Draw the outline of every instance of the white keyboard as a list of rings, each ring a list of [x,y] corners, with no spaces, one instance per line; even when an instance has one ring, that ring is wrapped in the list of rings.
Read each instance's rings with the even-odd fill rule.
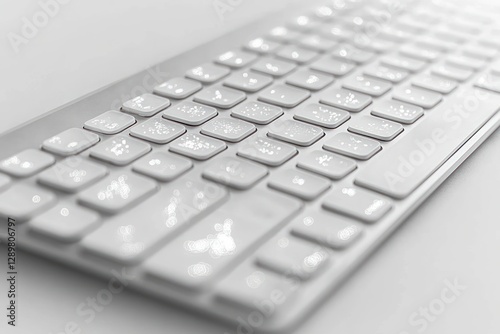
[[[19,247],[105,278],[121,273],[131,287],[238,326],[242,318],[256,331],[280,332],[294,327],[326,297],[500,125],[500,40],[500,6],[441,1],[399,3],[395,8],[391,1],[366,2],[339,0],[308,9],[290,9],[290,20],[281,23],[273,15],[157,66],[171,76],[147,90],[144,86],[147,70],[53,112],[0,137],[0,217],[16,219]],[[113,100],[130,92],[136,93],[117,110],[110,110]]]

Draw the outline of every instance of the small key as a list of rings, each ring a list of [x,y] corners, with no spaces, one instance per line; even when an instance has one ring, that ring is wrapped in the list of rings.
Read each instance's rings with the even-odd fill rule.
[[[130,135],[135,137],[155,143],[160,144],[164,144],[169,142],[186,132],[186,130],[184,126],[159,118],[152,118],[133,127],[130,131]]]
[[[10,185],[11,181],[10,177],[6,176],[8,175],[0,174],[0,191],[2,191],[8,187]]]
[[[295,169],[289,169],[277,171],[275,174],[271,175],[268,185],[272,188],[289,194],[300,198],[304,200],[313,200],[330,187],[330,182],[328,179],[306,172],[293,168]]]
[[[313,30],[319,26],[321,22],[314,20],[310,17],[303,15],[291,19],[288,23],[287,26],[291,29],[302,32],[307,32]]]
[[[335,18],[338,13],[335,8],[333,8],[327,5],[321,5],[314,9],[314,13],[315,17],[321,20],[328,21]]]
[[[162,97],[147,93],[136,97],[128,101],[124,102],[121,109],[124,111],[140,116],[147,117],[151,116],[170,106],[170,100]]]
[[[440,57],[442,53],[434,48],[430,48],[420,44],[411,44],[407,45],[403,45],[400,50],[400,53],[405,56],[413,58],[424,61],[431,62],[436,60]]]
[[[350,29],[347,27],[343,25],[338,23],[333,23],[335,24],[329,24],[321,26],[319,30],[319,33],[324,36],[338,41],[347,41],[352,40],[354,36],[354,32]]]
[[[316,150],[299,160],[297,166],[303,169],[328,177],[328,178],[337,180],[342,178],[357,168],[357,165],[355,161],[349,158],[338,155],[334,153],[326,152],[322,150]]]
[[[306,49],[293,45],[289,45],[281,49],[277,54],[278,57],[291,61],[301,64],[307,63],[318,56],[318,53],[311,50]]]
[[[266,89],[260,93],[258,99],[261,101],[273,104],[282,107],[288,108],[292,108],[303,102],[305,100],[310,97],[310,92],[306,90],[293,87],[286,85],[278,84]]]
[[[373,58],[375,54],[369,51],[359,49],[349,44],[344,43],[338,45],[332,52],[332,56],[339,59],[351,61],[360,64],[365,63]]]
[[[203,83],[207,84],[212,83],[226,76],[230,73],[230,70],[226,67],[210,63],[206,63],[196,67],[186,72],[186,77],[192,79],[197,80]]]
[[[428,35],[427,35],[420,38],[416,41],[418,46],[419,45],[423,45],[425,47],[435,49],[441,52],[447,52],[453,50],[455,50],[460,46],[455,43],[451,42],[447,42],[441,39],[438,39],[432,36]]]
[[[256,138],[252,138],[243,143],[239,146],[237,154],[248,159],[256,161],[269,166],[279,166],[297,154],[297,150],[294,146],[263,137],[258,137]]]
[[[250,188],[257,183],[257,182],[268,174],[268,170],[263,166],[237,158],[228,157],[218,159],[206,167],[203,171],[203,177],[218,183],[238,189],[245,190]]]
[[[368,115],[361,115],[361,116],[351,121],[349,125],[348,130],[352,132],[370,137],[380,140],[389,141],[393,139],[403,131],[403,127],[401,124]]]
[[[269,54],[274,53],[280,48],[281,44],[276,42],[271,41],[263,38],[257,38],[252,40],[251,40],[247,43],[244,46],[245,49],[261,54]]]
[[[274,41],[282,43],[289,43],[297,39],[301,34],[295,31],[289,29],[283,26],[278,26],[272,29],[271,29],[269,33],[268,34],[268,38],[273,40]]]
[[[330,39],[317,35],[307,35],[300,39],[298,43],[300,46],[317,52],[324,52],[329,50],[333,48],[337,43],[334,41]]]
[[[194,96],[194,101],[205,104],[215,107],[225,109],[231,108],[246,99],[245,93],[232,89],[219,86],[220,87],[208,87],[204,89],[198,93]]]
[[[206,160],[221,152],[227,148],[226,144],[222,141],[201,135],[193,133],[188,133],[177,139],[170,144],[169,150],[173,152],[187,156],[197,160]]]
[[[393,83],[398,83],[405,79],[409,74],[407,71],[402,70],[385,66],[379,64],[377,65],[372,65],[364,69],[364,74],[381,79],[389,81]]]
[[[470,78],[473,74],[472,70],[463,69],[452,65],[445,64],[441,64],[436,66],[431,69],[432,74],[444,77],[449,79],[458,81],[462,82]]]
[[[361,189],[352,187],[336,188],[325,199],[323,205],[327,209],[341,213],[371,223],[378,221],[380,219],[391,209],[392,205],[391,201],[377,194]]]
[[[294,118],[302,121],[317,125],[328,128],[335,128],[347,121],[350,117],[349,113],[343,110],[319,104],[314,103],[303,107],[299,109],[295,112]]]
[[[449,64],[467,69],[473,70],[475,71],[479,70],[484,67],[486,63],[484,59],[479,59],[472,57],[464,55],[460,55],[454,54],[456,55],[450,55],[446,60]]]
[[[169,98],[178,99],[183,99],[197,92],[202,89],[202,85],[200,82],[180,77],[176,77],[178,78],[173,78],[161,84],[154,87],[154,93],[161,96]]]
[[[60,133],[44,141],[42,145],[43,149],[50,152],[63,156],[75,155],[96,144],[100,140],[98,135],[78,128],[71,128]]]
[[[379,36],[384,39],[392,41],[398,43],[402,43],[406,42],[415,36],[413,34],[409,32],[394,26],[386,26],[380,31]]]
[[[457,81],[446,79],[441,77],[423,74],[412,79],[412,85],[426,89],[428,89],[440,93],[445,94],[449,93],[455,89],[458,85]]]
[[[232,109],[231,115],[234,117],[258,124],[268,124],[276,119],[282,115],[283,115],[283,110],[279,107],[258,102],[249,101],[239,105]]]
[[[66,243],[76,242],[99,225],[100,221],[99,215],[94,212],[71,203],[62,202],[53,207],[49,210],[31,220],[29,224],[30,229],[39,233]]]
[[[134,171],[153,178],[159,181],[165,182],[173,180],[188,170],[192,168],[193,164],[190,160],[167,152],[155,151],[141,158],[133,164],[133,169]]]
[[[129,172],[116,172],[81,193],[78,197],[79,202],[88,207],[110,214],[116,213],[134,205],[155,191],[156,187],[156,182],[144,177],[133,174]]]
[[[107,174],[107,170],[104,166],[93,163],[79,156],[75,156],[73,157],[69,157],[59,162],[55,165],[41,173],[38,178],[38,182],[65,192],[74,193],[102,178]]]
[[[55,163],[55,158],[49,154],[36,149],[27,149],[0,162],[0,171],[4,172],[12,176],[17,177],[25,177],[33,175]]]
[[[391,89],[391,84],[386,82],[361,75],[356,75],[345,79],[342,85],[345,88],[357,91],[366,94],[373,96],[380,96],[384,94]]]
[[[358,112],[362,110],[372,102],[372,100],[370,96],[360,93],[355,92],[345,89],[335,89],[328,92],[328,95],[320,100],[321,103],[347,110],[353,112]]]
[[[247,92],[251,93],[259,91],[273,82],[273,77],[249,71],[242,72],[233,74],[224,81],[224,85],[233,88],[241,90]]]
[[[297,67],[294,63],[283,60],[276,59],[272,58],[263,58],[253,64],[251,68],[256,71],[262,72],[262,73],[276,77],[280,77],[289,73]]]
[[[224,53],[217,57],[215,61],[220,64],[228,66],[234,68],[241,68],[251,63],[257,59],[257,57],[255,54],[242,51],[234,50],[236,51],[229,51]]]
[[[301,146],[309,146],[321,138],[324,134],[323,130],[316,126],[306,124],[298,121],[292,120],[287,120],[275,123],[269,128],[268,136],[284,141]]]
[[[84,123],[84,128],[96,132],[109,135],[116,134],[133,125],[136,121],[133,116],[116,111],[110,110]]]
[[[295,86],[313,91],[316,91],[322,89],[327,86],[333,82],[333,78],[329,76],[316,72],[304,69],[305,70],[300,70],[294,73],[287,78],[286,83]]]
[[[214,117],[218,114],[215,108],[206,106],[188,101],[184,101],[171,108],[165,111],[162,116],[165,118],[185,124],[194,126],[199,125],[205,122]]]
[[[480,76],[475,84],[476,87],[479,87],[484,88],[490,90],[494,92],[500,93],[500,75],[490,74],[484,74]]]
[[[423,89],[412,87],[400,87],[393,92],[393,98],[401,101],[410,103],[428,109],[432,108],[438,104],[442,99],[442,95],[438,93],[433,92]]]
[[[383,65],[395,67],[407,71],[412,72],[416,72],[421,70],[426,64],[425,62],[407,57],[401,56],[385,56],[381,61]]]
[[[358,159],[363,160],[367,160],[380,151],[381,147],[380,143],[377,141],[363,137],[358,135],[352,134],[346,132],[342,132],[337,134],[325,143],[323,146],[324,149]]]
[[[30,219],[37,214],[46,210],[51,207],[56,200],[56,198],[54,194],[41,188],[21,183],[16,183],[6,190],[0,193],[0,216],[7,218],[11,218],[21,222],[26,221]]]
[[[416,106],[393,100],[389,100],[387,101],[380,101],[373,105],[371,113],[373,115],[405,124],[412,124],[424,114],[423,107]]]
[[[352,63],[346,62],[341,60],[329,57],[324,57],[311,64],[310,69],[318,71],[337,76],[342,76],[352,71],[356,66]]]
[[[206,135],[230,142],[238,142],[242,140],[250,135],[256,131],[256,127],[252,124],[244,121],[229,117],[217,117],[202,126],[201,133]]]
[[[116,136],[110,138],[91,149],[89,155],[94,158],[102,160],[118,166],[124,166],[128,164],[149,152],[151,150],[151,146],[144,142],[125,136]]]

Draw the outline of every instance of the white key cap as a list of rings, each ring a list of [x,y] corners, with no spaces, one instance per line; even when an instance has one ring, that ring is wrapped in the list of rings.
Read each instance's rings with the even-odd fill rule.
[[[260,54],[269,54],[274,53],[280,48],[281,44],[279,43],[264,39],[265,38],[258,38],[251,40],[244,45],[244,48],[250,51],[256,52]]]
[[[170,106],[170,100],[162,97],[147,93],[136,97],[128,101],[124,102],[121,108],[122,110],[136,115],[145,117],[149,117]]]
[[[441,64],[436,66],[431,69],[432,74],[445,77],[446,78],[462,82],[470,78],[473,74],[472,70],[463,69],[452,65],[445,64]]]
[[[74,193],[104,177],[107,173],[107,169],[103,166],[91,162],[79,156],[73,156],[62,160],[52,167],[46,170],[39,175],[38,181],[43,184],[65,192]]]
[[[475,44],[473,45],[469,45],[464,48],[463,51],[464,54],[473,57],[481,59],[489,59],[493,58],[498,55],[498,51],[496,47],[492,47],[484,45]]]
[[[253,64],[251,68],[256,71],[261,72],[265,74],[274,76],[275,77],[280,77],[289,73],[296,68],[295,63],[287,61],[274,58],[263,58]]]
[[[261,101],[273,104],[282,107],[288,108],[292,108],[296,106],[305,100],[310,97],[310,92],[306,90],[297,88],[282,84],[278,84],[266,89],[260,93],[258,99]]]
[[[96,144],[99,140],[99,136],[93,133],[77,128],[71,128],[60,133],[44,141],[42,145],[43,149],[48,151],[59,155],[66,156],[77,154]]]
[[[373,96],[380,96],[384,94],[391,89],[391,84],[380,80],[374,79],[370,79],[372,78],[362,75],[356,75],[345,79],[342,84],[343,87],[349,89]]]
[[[320,22],[319,22],[308,16],[302,15],[289,20],[287,26],[294,30],[303,32],[307,32],[316,28],[320,25]]]
[[[332,193],[325,198],[323,205],[326,208],[364,221],[373,223],[377,221],[381,218],[391,209],[392,205],[391,201],[377,194],[359,188],[349,187],[345,187],[343,188],[338,188],[333,190]]]
[[[291,75],[286,79],[286,83],[295,86],[313,91],[316,91],[324,88],[333,82],[333,78],[330,76],[308,70],[299,70]]]
[[[238,189],[248,189],[254,185],[258,181],[268,174],[268,170],[263,166],[246,161],[245,160],[231,157],[224,157],[226,158],[221,158],[213,162],[203,170],[203,176],[206,178],[216,182],[222,184]]]
[[[125,136],[116,136],[110,138],[91,149],[89,155],[94,158],[102,160],[118,166],[123,166],[128,164],[149,152],[151,150],[151,146],[144,142]]]
[[[495,92],[500,93],[500,75],[490,74],[487,73],[480,76],[475,84],[476,87],[479,87],[487,89]]]
[[[272,83],[273,79],[272,77],[262,74],[256,73],[249,71],[244,71],[239,73],[235,73],[229,77],[224,81],[224,85],[230,87],[241,90],[247,92],[256,92],[267,86]]]
[[[159,144],[164,144],[169,142],[186,132],[186,130],[184,126],[159,118],[152,118],[133,127],[130,131],[130,135],[138,138]]]
[[[229,117],[217,117],[202,126],[201,133],[206,135],[230,142],[238,142],[242,140],[250,135],[256,131],[256,127],[252,124],[244,121]]]
[[[445,94],[449,93],[455,89],[459,85],[456,81],[436,76],[424,74],[413,78],[412,85],[423,88],[428,89],[440,93]]]
[[[293,45],[289,45],[281,49],[277,54],[278,57],[291,61],[301,64],[305,64],[318,56],[318,53],[311,50],[309,50]]]
[[[233,51],[229,51],[222,54],[218,56],[215,60],[219,64],[228,66],[234,68],[241,68],[251,63],[257,59],[257,57],[255,54],[237,50]]]
[[[394,100],[389,100],[385,101],[380,101],[374,104],[372,108],[371,114],[376,116],[395,121],[405,124],[412,124],[424,114],[423,108]]]
[[[232,109],[231,115],[234,117],[258,124],[268,124],[276,119],[282,115],[283,115],[283,110],[279,107],[258,102],[249,101],[239,105]]]
[[[10,185],[11,181],[10,177],[6,176],[8,175],[0,174],[0,191],[2,191],[8,187]]]
[[[116,172],[81,193],[78,198],[81,203],[91,208],[107,213],[115,213],[130,207],[151,194],[156,188],[156,183],[150,179],[127,172],[120,173]]]
[[[427,90],[414,87],[399,87],[393,91],[393,98],[401,101],[410,103],[428,109],[432,108],[438,104],[442,99],[442,95],[438,93],[432,92]]]
[[[169,109],[163,112],[163,117],[171,120],[179,122],[185,124],[194,126],[199,125],[209,120],[217,115],[217,111],[215,108],[206,106],[188,101],[180,103]]]
[[[294,146],[263,137],[258,137],[256,138],[251,138],[241,144],[238,149],[238,155],[270,166],[279,166],[297,154],[297,150]]]
[[[422,46],[434,49],[435,49],[441,52],[447,52],[453,50],[455,50],[460,46],[455,43],[451,42],[447,42],[441,39],[438,39],[434,37],[429,35],[425,35],[417,40],[417,46],[424,45]]]
[[[245,93],[232,89],[219,86],[220,87],[208,87],[204,89],[198,93],[194,96],[194,101],[205,104],[215,107],[225,109],[231,108],[246,99]]]
[[[169,80],[154,87],[154,93],[161,96],[169,98],[178,99],[183,99],[193,94],[202,89],[202,85],[200,82],[180,77],[169,79]]]
[[[211,63],[206,63],[196,67],[187,71],[185,76],[191,79],[197,80],[203,83],[212,83],[228,75],[231,71],[226,67],[222,66]]]
[[[348,128],[349,131],[377,139],[385,141],[389,141],[393,139],[403,131],[403,127],[401,124],[368,115],[361,115],[361,116],[351,121]]]
[[[82,240],[82,246],[87,250],[118,262],[129,263],[138,262],[157,247],[157,245],[177,231],[184,228],[209,211],[227,199],[227,191],[215,184],[191,179],[182,178],[163,188],[156,194],[128,212],[122,213],[107,220],[105,224]]]
[[[274,123],[270,127],[268,134],[268,136],[301,146],[309,146],[321,138],[324,134],[323,130],[319,127],[303,123],[298,121],[292,120],[287,120],[279,122]]]
[[[197,160],[206,160],[221,152],[227,148],[226,144],[222,141],[201,135],[193,133],[188,133],[177,139],[170,144],[170,151],[190,157]]]
[[[349,158],[321,150],[316,150],[301,158],[297,164],[297,166],[307,170],[327,177],[331,179],[341,179],[351,172],[356,169],[357,165],[355,161]]]
[[[155,151],[140,159],[132,165],[134,171],[153,178],[160,181],[170,181],[176,178],[191,168],[194,164],[190,160],[167,152]]]
[[[370,158],[379,151],[380,151],[381,147],[379,142],[358,135],[342,132],[333,137],[324,144],[323,148],[327,150],[345,155],[362,160],[366,160]]]
[[[61,202],[49,210],[31,220],[29,224],[30,229],[36,232],[67,243],[75,242],[81,239],[81,238],[99,225],[100,219],[99,215],[94,212],[71,203]]]
[[[332,52],[332,56],[336,58],[351,61],[359,64],[364,63],[370,60],[374,57],[375,53],[368,51],[359,49],[349,44],[343,43],[334,48]]]
[[[136,121],[134,117],[130,115],[121,112],[110,110],[84,123],[84,128],[96,132],[110,135],[111,134],[116,134],[133,125]]]
[[[328,128],[335,128],[347,121],[350,117],[349,113],[343,110],[319,104],[313,103],[315,104],[310,104],[299,109],[295,112],[294,118],[302,121],[317,125]]]
[[[0,164],[0,171],[1,171],[16,177],[25,177],[33,175],[55,163],[55,158],[49,154],[36,149],[27,149],[1,161]]]
[[[325,97],[321,98],[320,102],[329,105],[343,109],[353,112],[358,112],[362,110],[372,102],[372,100],[370,96],[361,93],[355,92],[345,89],[334,89],[327,92]]]
[[[269,33],[268,34],[268,38],[273,40],[274,41],[282,43],[289,43],[297,39],[301,34],[298,32],[289,29],[283,26],[278,26],[272,29],[271,29]]]
[[[454,54],[456,55],[451,55],[445,60],[452,65],[468,69],[477,71],[484,67],[486,63],[484,59],[478,59],[473,57],[465,56],[467,55],[462,55]]]
[[[7,218],[11,218],[22,222],[30,219],[35,215],[46,210],[52,206],[56,199],[54,194],[41,188],[21,183],[16,183],[0,194],[0,216]]]
[[[302,37],[298,42],[299,45],[305,48],[315,51],[320,52],[324,52],[329,50],[333,48],[337,43],[334,41],[330,39],[323,37],[319,35],[309,35]]]
[[[393,83],[398,83],[405,79],[409,74],[407,71],[402,70],[385,66],[380,64],[376,65],[372,65],[364,69],[364,74],[372,76],[381,79],[389,81]]]
[[[330,182],[328,179],[306,172],[293,168],[294,169],[289,169],[277,171],[271,176],[268,184],[271,188],[296,196],[304,200],[313,200],[330,187]]]
[[[433,48],[426,47],[425,45],[409,44],[410,45],[405,45],[401,47],[400,51],[403,55],[417,59],[430,62],[437,60],[441,56],[441,52]]]
[[[344,25],[338,23],[334,23],[332,24],[327,24],[320,27],[319,32],[321,34],[326,37],[331,38],[335,40],[341,41],[350,40],[354,37],[354,33],[351,29]]]
[[[310,68],[314,70],[318,71],[337,76],[342,76],[348,73],[354,69],[355,65],[352,63],[330,57],[324,57],[311,64]]]
[[[381,61],[383,65],[396,67],[410,72],[416,72],[421,70],[426,64],[425,62],[407,57],[401,56],[385,56]]]

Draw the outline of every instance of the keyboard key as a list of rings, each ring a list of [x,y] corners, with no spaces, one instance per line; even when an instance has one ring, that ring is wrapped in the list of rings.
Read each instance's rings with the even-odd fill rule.
[[[155,151],[140,159],[132,165],[134,171],[153,178],[159,181],[165,182],[170,181],[176,178],[187,171],[192,168],[193,164],[189,159],[166,152],[159,151]]]
[[[45,212],[31,220],[29,224],[30,229],[39,233],[66,243],[76,242],[100,224],[100,216],[94,212],[71,203],[62,202]]]
[[[342,76],[352,71],[356,66],[352,63],[346,62],[341,60],[329,57],[324,57],[315,62],[311,64],[310,69],[318,71],[337,76]]]
[[[11,218],[17,221],[27,221],[37,214],[46,210],[51,207],[56,200],[56,198],[53,193],[38,187],[21,183],[16,183],[6,190],[0,193],[0,216],[7,218]]]
[[[300,198],[304,200],[313,200],[330,187],[330,182],[328,179],[306,172],[293,168],[295,169],[289,169],[277,171],[270,178],[268,185],[272,188],[289,194]]]
[[[432,74],[444,77],[449,79],[458,81],[462,82],[468,79],[472,76],[473,72],[472,70],[463,69],[458,67],[446,64],[442,64],[436,66],[431,69]]]
[[[337,134],[325,143],[323,146],[324,149],[362,160],[366,160],[370,158],[378,152],[381,148],[380,143],[374,140],[369,139],[361,136],[344,132],[342,132]]]
[[[328,92],[326,96],[320,99],[321,103],[347,110],[353,112],[358,112],[362,110],[372,102],[372,100],[370,96],[360,93],[355,92],[345,89],[335,89]]]
[[[440,77],[424,74],[418,76],[413,78],[412,85],[423,88],[428,89],[440,93],[445,94],[449,93],[455,89],[458,85],[457,81],[447,79]]]
[[[374,104],[372,108],[371,114],[376,116],[395,121],[405,124],[412,124],[424,114],[423,109],[420,107],[393,100],[388,100],[386,101],[380,101]]]
[[[466,55],[472,57],[474,57],[480,59],[491,59],[497,56],[498,52],[497,48],[493,47],[485,46],[487,45],[473,44],[475,45],[471,45],[465,46],[465,47],[462,52]]]
[[[409,44],[407,45],[403,45],[399,52],[405,56],[413,58],[424,61],[431,62],[437,60],[442,54],[441,52],[433,48],[427,47],[425,45],[413,44]]]
[[[200,82],[180,77],[176,77],[178,78],[173,78],[161,84],[154,87],[154,93],[161,96],[174,99],[183,99],[197,92],[202,89],[202,85]]]
[[[241,68],[251,63],[257,59],[257,57],[255,54],[242,51],[234,50],[236,51],[229,51],[224,53],[217,57],[215,61],[220,64],[228,66],[234,68]]]
[[[39,175],[38,181],[43,184],[65,192],[74,193],[104,177],[107,173],[107,169],[103,166],[91,162],[79,156],[72,157],[69,157],[59,162]]]
[[[259,91],[273,82],[273,78],[269,76],[249,71],[242,72],[233,74],[224,81],[224,85],[247,92],[253,93]]]
[[[328,21],[335,18],[338,13],[337,8],[333,8],[329,6],[325,5],[321,5],[323,6],[319,6],[314,9],[314,14],[316,18],[321,20]]]
[[[134,117],[130,115],[121,112],[110,110],[84,123],[84,128],[96,132],[109,135],[116,134],[133,125],[136,121]]]
[[[185,124],[194,126],[199,125],[205,122],[214,117],[218,114],[215,108],[206,106],[188,101],[180,103],[169,109],[164,112],[162,116],[165,118]]]
[[[303,64],[307,63],[318,56],[318,53],[311,50],[306,49],[293,45],[289,45],[281,49],[277,54],[277,56],[287,60],[297,62],[295,63]]]
[[[438,93],[433,92],[423,89],[412,87],[400,87],[393,91],[393,98],[401,101],[410,103],[428,109],[432,108],[438,104],[442,99],[442,95]]]
[[[278,194],[252,188],[245,196],[235,197],[214,212],[205,217],[156,253],[144,263],[145,270],[150,275],[177,285],[191,289],[200,290],[220,276],[222,272],[241,261],[241,257],[249,251],[255,243],[259,241],[285,222],[299,210],[301,206],[300,202]]]
[[[0,171],[4,172],[12,176],[17,177],[25,177],[33,175],[55,163],[55,158],[49,154],[36,149],[27,149],[0,162]]]
[[[186,132],[186,130],[184,126],[159,118],[153,118],[139,124],[130,129],[130,135],[135,137],[155,143],[160,144],[164,144],[169,142]]]
[[[149,117],[170,106],[170,100],[162,97],[147,93],[140,96],[138,96],[128,101],[124,102],[121,109],[124,111],[140,116]]]
[[[349,125],[348,130],[352,132],[370,137],[380,140],[389,141],[393,139],[403,131],[403,127],[401,124],[379,118],[368,115],[363,115],[351,121]]]
[[[298,163],[297,166],[301,168],[327,177],[331,179],[341,179],[358,167],[355,161],[349,158],[338,155],[334,153],[326,152],[322,150],[316,150],[301,158]]]
[[[283,120],[285,121],[275,123],[269,128],[268,136],[301,146],[309,146],[321,138],[324,134],[323,130],[316,126],[306,124],[298,121],[292,120]]]
[[[262,58],[250,67],[254,70],[261,72],[265,74],[271,75],[275,77],[280,77],[289,73],[297,67],[294,63],[283,60],[272,58]]]
[[[238,158],[229,157],[225,157],[216,160],[206,167],[203,171],[203,177],[224,185],[243,190],[251,188],[257,182],[268,174],[268,170],[264,167]]]
[[[246,44],[244,46],[247,50],[255,52],[261,54],[270,54],[274,53],[280,48],[281,44],[279,43],[264,39],[265,38],[257,38],[250,41]]]
[[[382,218],[392,207],[391,201],[379,195],[359,188],[348,187],[334,189],[325,199],[323,205],[327,209],[341,213],[371,223],[375,222]]]
[[[221,152],[227,148],[226,144],[222,141],[201,135],[193,133],[188,133],[172,142],[169,149],[173,152],[184,155],[197,160],[206,160]]]
[[[0,174],[0,191],[2,191],[8,187],[10,185],[11,181],[10,177],[7,176],[3,174]]]
[[[316,91],[322,89],[327,86],[333,82],[333,78],[329,76],[308,70],[304,69],[305,70],[300,70],[292,74],[287,78],[286,83],[295,86],[313,91]]]
[[[186,72],[186,77],[202,82],[207,84],[212,83],[228,75],[231,71],[226,67],[222,66],[211,63],[206,63],[196,67]]]
[[[128,164],[149,152],[151,150],[151,146],[144,142],[125,136],[116,136],[108,139],[90,150],[90,156],[94,158],[99,159],[118,166],[123,166]]]
[[[288,22],[287,26],[291,29],[302,32],[307,32],[313,30],[319,26],[320,24],[321,23],[315,20],[310,17],[303,15],[295,17]]]
[[[342,85],[345,88],[357,91],[366,94],[373,96],[380,96],[384,94],[391,89],[391,84],[386,82],[361,75],[356,75],[345,79]]]
[[[381,79],[389,81],[393,83],[398,83],[405,79],[409,74],[407,71],[402,70],[385,66],[379,64],[377,65],[371,65],[364,69],[364,74]]]
[[[279,26],[272,29],[271,30],[268,35],[268,38],[273,40],[274,41],[282,43],[289,43],[297,39],[301,34],[298,32],[294,31],[282,26]]]
[[[459,46],[458,44],[451,42],[447,42],[441,39],[437,39],[437,38],[429,35],[425,35],[417,40],[417,44],[418,46],[422,45],[425,47],[435,49],[441,52],[447,52],[452,50],[456,50]]]
[[[141,260],[154,249],[157,245],[177,231],[193,223],[196,219],[220,204],[227,199],[227,190],[212,183],[187,178],[183,178],[163,188],[157,193],[131,210],[112,217],[98,229],[83,239],[82,244],[85,250],[122,263],[133,263]]]
[[[238,155],[270,166],[279,166],[297,154],[297,150],[294,146],[263,137],[258,137],[256,138],[252,138],[241,144],[238,149]]]
[[[213,137],[230,142],[238,142],[242,140],[250,135],[256,131],[256,128],[253,124],[230,117],[218,117],[203,125],[201,132],[202,134]]]
[[[354,37],[354,32],[346,26],[343,25],[338,23],[333,23],[335,24],[329,24],[321,26],[318,31],[322,35],[337,41],[349,41],[353,39]]]
[[[350,117],[349,113],[343,110],[332,107],[325,106],[320,104],[313,103],[306,106],[302,107],[295,112],[294,118],[302,121],[317,125],[328,128],[335,128],[347,121]]]
[[[471,57],[464,55],[460,55],[454,54],[456,55],[451,55],[445,60],[449,63],[454,66],[456,66],[476,71],[481,69],[482,68],[486,65],[486,63],[484,59],[479,59],[472,57]]]
[[[401,56],[385,56],[381,61],[383,65],[395,67],[407,71],[411,72],[415,72],[419,71],[424,68],[426,64],[425,62],[407,57]]]
[[[208,87],[204,89],[198,93],[194,96],[194,101],[205,104],[215,107],[225,109],[231,108],[246,99],[245,93],[232,89],[219,86],[220,87]]]
[[[261,101],[273,104],[282,107],[288,108],[292,108],[296,106],[305,100],[310,97],[310,92],[306,90],[297,88],[282,84],[278,84],[266,89],[260,93],[258,99]]]
[[[339,59],[350,61],[360,64],[365,63],[373,58],[375,54],[369,51],[359,49],[349,44],[343,43],[334,48],[332,52],[332,56]]]
[[[132,206],[141,201],[155,191],[156,187],[156,182],[144,177],[127,172],[116,172],[108,177],[82,192],[78,197],[79,202],[90,208],[110,214],[116,213]],[[110,223],[107,220],[106,224]],[[110,242],[113,240],[107,240]]]
[[[283,115],[283,111],[281,108],[271,105],[266,104],[259,102],[248,101],[239,105],[232,109],[231,115],[234,117],[258,124],[268,124],[276,119],[282,115]]]
[[[484,88],[490,90],[494,92],[500,93],[500,77],[499,75],[491,74],[484,74],[480,76],[475,84],[476,87],[479,87]]]
[[[44,141],[42,145],[43,149],[50,152],[63,156],[75,155],[83,151],[99,142],[99,136],[93,133],[77,128],[71,128],[60,133]]]
[[[396,42],[390,41],[385,39],[381,36],[366,40],[361,39],[358,41],[354,41],[354,45],[359,48],[363,49],[377,53],[385,53],[395,49],[399,46]]]
[[[298,43],[300,46],[317,52],[324,52],[329,50],[333,48],[337,43],[334,41],[330,39],[317,35],[308,35],[301,38]]]

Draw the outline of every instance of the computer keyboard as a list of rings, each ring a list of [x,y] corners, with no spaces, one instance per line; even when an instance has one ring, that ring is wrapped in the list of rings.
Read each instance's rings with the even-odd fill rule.
[[[108,279],[116,270],[132,278],[126,285],[191,310],[234,324],[235,332],[242,320],[256,331],[275,332],[289,330],[303,319],[396,229],[500,124],[500,40],[500,6],[443,1],[378,1],[336,0],[309,8],[290,8],[290,20],[280,23],[282,15],[272,15],[157,66],[171,77],[142,93],[145,71],[103,89],[0,137],[0,216],[17,220],[18,247]],[[127,92],[140,92],[116,110],[109,110],[113,100]]]

